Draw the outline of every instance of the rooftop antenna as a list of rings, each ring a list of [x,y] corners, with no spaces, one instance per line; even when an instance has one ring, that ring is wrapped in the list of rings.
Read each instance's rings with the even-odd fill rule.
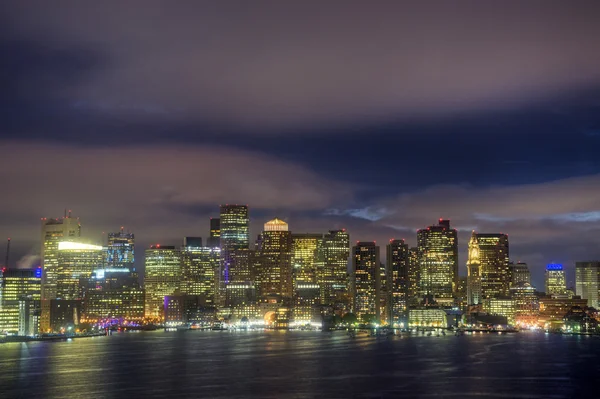
[[[7,267],[8,269],[9,262],[10,246],[11,240],[12,239],[8,238],[7,243],[6,252],[5,263],[5,267]]]

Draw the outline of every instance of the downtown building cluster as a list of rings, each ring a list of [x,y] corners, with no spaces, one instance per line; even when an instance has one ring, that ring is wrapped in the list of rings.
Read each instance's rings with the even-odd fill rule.
[[[20,335],[33,335],[74,330],[83,325],[102,325],[135,326],[150,323],[168,326],[188,325],[209,326],[218,321],[256,323],[275,328],[315,325],[326,327],[338,322],[393,326],[398,328],[439,327],[461,324],[504,324],[581,329],[581,322],[597,316],[589,309],[598,307],[600,262],[577,262],[575,291],[567,289],[565,272],[561,265],[550,264],[546,268],[545,294],[532,287],[527,264],[510,262],[508,235],[473,232],[469,242],[466,277],[459,276],[458,235],[447,220],[440,219],[437,224],[418,230],[415,247],[411,247],[402,239],[391,239],[385,248],[385,262],[381,262],[381,250],[376,242],[357,242],[352,246],[347,230],[333,230],[321,233],[293,233],[286,222],[277,218],[266,222],[256,240],[251,240],[249,210],[247,205],[221,205],[219,217],[210,219],[209,237],[184,237],[180,245],[152,245],[144,251],[144,274],[142,285],[135,268],[135,236],[123,229],[107,235],[105,242],[98,244],[82,238],[80,221],[69,213],[58,219],[41,219],[41,266],[31,270],[3,268],[0,277],[0,331]]]

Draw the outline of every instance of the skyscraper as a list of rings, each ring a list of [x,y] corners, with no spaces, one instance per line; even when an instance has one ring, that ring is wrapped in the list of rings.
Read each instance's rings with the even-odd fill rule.
[[[417,238],[419,265],[419,283],[420,293],[422,297],[433,297],[437,302],[445,304],[452,304],[453,300],[453,294],[458,282],[458,246],[457,231],[450,228],[450,221],[446,220],[440,219],[438,225],[430,226],[417,232]]]
[[[480,305],[482,300],[481,285],[481,267],[479,246],[476,233],[473,231],[469,244],[467,267],[467,305]]]
[[[207,241],[207,246],[213,248],[220,247],[220,219],[218,218],[210,218],[210,230],[209,237]]]
[[[479,253],[481,268],[481,292],[483,298],[490,298],[505,297],[510,295],[511,271],[509,261],[509,246],[508,235],[504,234],[488,234],[476,233],[475,235],[479,248]]]
[[[261,234],[257,243],[256,266],[256,283],[259,299],[263,299],[269,296],[278,296],[284,301],[290,302],[293,296],[292,265],[292,235],[288,228],[288,224],[277,218],[276,218],[264,224],[264,230]]]
[[[52,299],[56,298],[56,290],[58,259],[58,246],[59,242],[79,238],[81,234],[81,226],[78,218],[71,217],[71,211],[62,218],[58,219],[52,219],[42,218],[41,241],[41,265],[43,270],[42,281],[42,299]]]
[[[599,304],[599,287],[600,261],[590,261],[586,262],[576,262],[576,295],[588,301],[588,306],[593,307],[597,309]]]
[[[194,247],[184,246],[181,250],[182,264],[181,277],[181,294],[199,296],[201,302],[206,306],[216,306],[217,294],[217,276],[219,268],[220,252],[220,248],[202,247]]]
[[[418,247],[410,247],[408,254],[408,284],[407,303],[409,307],[413,306],[417,306],[419,302],[419,295],[420,291],[419,286],[419,268]]]
[[[106,267],[109,268],[127,268],[131,273],[135,271],[134,263],[135,259],[134,248],[135,250],[135,239],[133,233],[125,232],[122,227],[119,232],[108,234],[107,256]]]
[[[181,270],[181,252],[173,246],[166,246],[154,245],[145,251],[145,276],[144,280],[145,296],[145,317],[153,319],[163,319],[164,297],[175,294],[180,288]]]
[[[352,249],[352,271],[351,275],[352,279],[354,312],[358,317],[373,316],[376,323],[380,323],[380,274],[379,270],[380,266],[380,250],[375,242],[358,242]]]
[[[511,286],[516,286],[522,284],[531,284],[531,276],[528,267],[527,263],[521,262],[515,263],[517,264],[512,263],[510,264],[511,270]]]
[[[310,234],[304,233],[302,234],[292,234],[293,251],[292,262],[293,267],[294,287],[301,283],[310,284],[317,284],[317,259],[318,253],[322,244],[323,236],[322,234]]]
[[[410,263],[408,246],[402,238],[397,240],[391,240],[387,246],[386,268],[388,275],[388,287],[389,291],[388,298],[388,315],[385,316],[391,324],[397,323],[406,322],[406,313],[408,304],[409,276],[409,267]]]
[[[219,222],[220,230],[220,246],[221,250],[220,254],[221,258],[218,278],[219,296],[219,303],[223,306],[226,290],[226,285],[232,282],[239,282],[239,279],[246,275],[249,268],[246,261],[249,258],[247,252],[239,252],[239,250],[247,251],[249,248],[249,218],[248,207],[245,205],[221,205],[220,210],[220,218]],[[236,260],[241,257],[240,261]]]
[[[56,270],[56,298],[66,300],[82,300],[84,296],[85,290],[94,270],[105,267],[103,263],[105,256],[104,248],[102,246],[94,245],[82,242],[68,241],[61,241],[58,245],[58,266]]]
[[[248,206],[244,205],[221,205],[220,210],[220,243],[222,251],[227,251],[237,249],[245,249],[249,248],[249,217]]]
[[[342,306],[349,309],[350,297],[348,274],[348,265],[350,254],[350,239],[348,234],[345,229],[328,231],[323,237],[322,244],[318,250],[317,261],[317,282],[320,286],[322,303],[328,305]]]
[[[39,308],[39,303],[41,296],[41,282],[42,268],[28,269],[11,269],[3,268],[0,272],[0,332],[6,332],[17,333],[19,329],[20,300],[25,299],[29,299],[34,307]]]
[[[545,279],[545,283],[546,295],[562,295],[566,294],[567,289],[566,284],[566,277],[565,272],[561,264],[549,264],[546,266]]]

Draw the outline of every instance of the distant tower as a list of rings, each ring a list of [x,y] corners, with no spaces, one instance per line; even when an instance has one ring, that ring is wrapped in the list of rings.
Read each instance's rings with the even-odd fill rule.
[[[293,296],[292,263],[292,235],[288,228],[288,224],[280,219],[276,218],[264,224],[264,230],[259,237],[256,258],[256,281],[259,299],[265,299],[268,295],[280,296],[282,300],[289,302]]]
[[[181,271],[181,251],[172,246],[166,246],[154,245],[145,251],[145,274],[144,278],[145,298],[145,317],[153,319],[162,319],[164,316],[164,297],[175,294],[180,289]]]
[[[479,248],[479,253],[481,268],[481,287],[482,299],[505,297],[510,296],[511,271],[509,259],[509,244],[508,235],[500,233],[476,233],[476,236]]]
[[[135,254],[135,238],[133,233],[125,232],[122,227],[119,232],[108,234],[107,258],[106,267],[111,268],[127,268],[132,272],[136,269],[134,268]]]
[[[380,278],[379,267],[380,269],[380,249],[375,242],[358,242],[352,249],[353,256],[352,261],[352,275],[351,273],[354,301],[354,313],[358,316],[373,315],[376,323],[380,323]]]
[[[431,297],[436,301],[445,304],[452,304],[454,300],[454,293],[457,288],[458,282],[458,241],[456,229],[451,229],[449,220],[440,219],[438,225],[430,226],[417,232],[417,238],[419,265],[419,282],[420,292],[422,297]]]
[[[42,281],[42,299],[55,299],[57,296],[56,286],[57,282],[58,256],[59,255],[58,248],[59,242],[77,239],[81,236],[81,227],[79,219],[71,216],[71,211],[62,218],[54,219],[41,218],[41,265],[43,270]]]
[[[350,238],[348,232],[344,229],[340,230],[332,230],[325,234],[317,254],[317,281],[321,290],[321,300],[324,305],[341,306],[348,311],[351,298],[351,294],[349,289],[348,270],[348,266],[350,255]]]
[[[561,264],[548,264],[546,268],[545,277],[545,283],[546,295],[563,295],[567,292],[565,271]]]
[[[408,304],[409,274],[409,249],[404,240],[391,240],[387,246],[387,265],[386,270],[388,274],[388,286],[389,290],[388,297],[388,310],[388,321],[391,321],[391,324],[402,322],[405,318]]]
[[[469,244],[468,252],[467,271],[467,305],[477,305],[481,304],[482,297],[481,294],[481,267],[479,246],[477,241],[477,237],[475,231],[473,231]]]
[[[207,246],[213,248],[221,247],[220,246],[220,219],[218,218],[210,218],[210,233],[209,237],[207,241]]]
[[[576,262],[575,273],[576,271],[576,295],[580,296],[582,299],[586,299],[589,307],[593,307],[597,309],[600,303],[599,300],[599,290],[600,286],[599,282],[600,272],[600,261],[588,261],[586,262]]]

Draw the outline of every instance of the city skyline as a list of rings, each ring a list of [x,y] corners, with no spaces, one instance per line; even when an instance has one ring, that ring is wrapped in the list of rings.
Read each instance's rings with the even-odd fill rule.
[[[210,241],[212,221],[219,218],[218,206],[215,206],[217,216],[208,218],[203,229],[191,232],[192,236],[188,235],[169,239],[146,240],[143,235],[122,226],[113,232],[101,232],[101,234],[87,234],[86,224],[79,215],[71,216],[72,210],[65,210],[65,216],[56,218],[41,218],[44,225],[57,226],[61,229],[62,224],[57,224],[52,220],[65,220],[66,226],[70,226],[75,220],[77,228],[77,235],[66,239],[79,239],[98,245],[106,245],[112,237],[130,237],[137,236],[135,240],[137,249],[135,259],[135,268],[142,280],[145,272],[145,251],[158,244],[163,247],[172,246],[179,249],[185,247],[185,240],[201,238],[206,247]],[[528,265],[532,284],[538,291],[545,292],[547,266],[557,264],[564,268],[566,273],[566,283],[568,288],[575,288],[575,262],[596,261],[597,257],[591,256],[587,258],[578,259],[572,264],[561,264],[549,261],[538,266],[524,259],[514,259],[511,248],[510,261],[515,264],[523,262]],[[424,225],[411,236],[400,238],[391,238],[385,241],[363,240],[356,239],[350,230],[350,247],[362,241],[376,243],[384,248],[381,252],[380,262],[384,264],[388,261],[385,246],[395,240],[404,240],[409,247],[416,247],[418,232],[426,229],[428,225]],[[36,267],[40,264],[39,256],[32,252],[19,259],[15,259],[13,239],[11,240],[10,261],[10,267],[16,269],[24,269]],[[252,248],[259,242],[260,234],[269,217],[263,222],[257,221],[250,206],[244,205],[248,210],[250,228],[249,233],[249,242],[246,246]],[[459,276],[463,277],[467,276],[469,240],[465,242],[461,241],[461,232],[459,229],[458,250],[459,248],[458,265]],[[505,233],[498,233],[470,231],[469,238],[474,234],[480,236],[509,236]],[[290,229],[291,233],[301,235],[317,233],[324,234],[329,230],[321,231],[312,230],[306,231],[293,230],[293,224]],[[352,268],[352,260],[348,257],[348,273]],[[0,248],[0,253],[5,255],[6,249]],[[512,249],[514,243],[511,239],[510,244]],[[445,219],[438,219],[441,224]],[[283,221],[274,216],[275,220]],[[226,205],[235,207],[239,205]],[[258,229],[255,235],[254,229]],[[453,223],[452,228],[456,227]]]

